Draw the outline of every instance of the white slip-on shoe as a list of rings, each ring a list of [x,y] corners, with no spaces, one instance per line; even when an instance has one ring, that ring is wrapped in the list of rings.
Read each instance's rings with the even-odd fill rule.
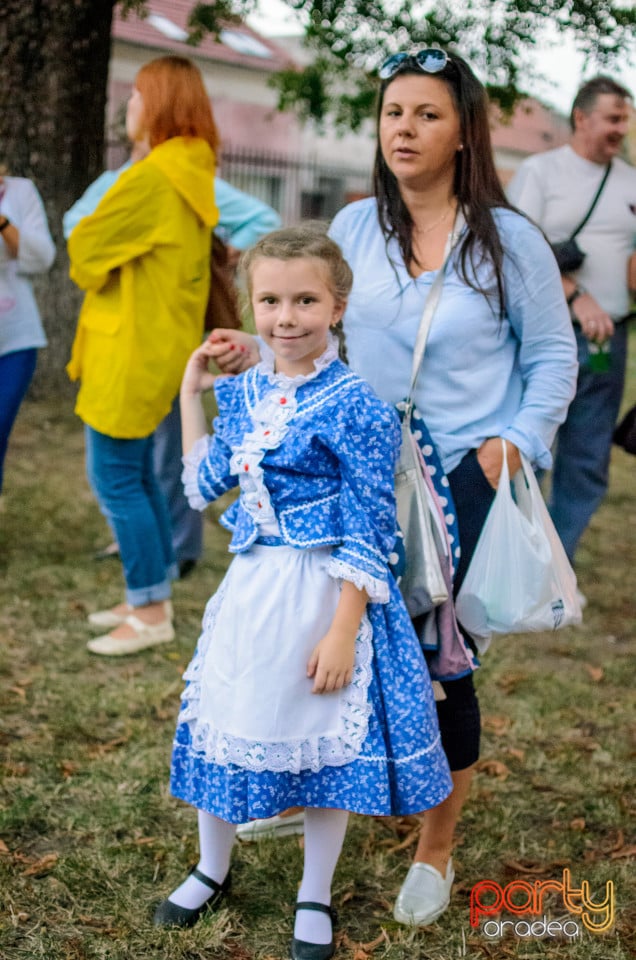
[[[102,629],[113,629],[123,624],[126,620],[133,612],[134,608],[128,604],[124,613],[118,613],[113,609],[109,609],[93,612],[88,615],[88,622],[93,626]],[[171,620],[173,616],[173,610],[171,600],[165,600],[164,605],[166,616]]]
[[[133,608],[128,606],[125,613],[116,613],[113,608],[94,612],[88,615],[88,622],[93,626],[102,629],[112,629],[124,623],[127,616],[131,613]]]
[[[398,922],[415,926],[424,926],[434,922],[447,908],[449,904],[452,884],[455,876],[451,859],[449,859],[445,877],[434,867],[425,863],[414,863],[411,867],[397,897],[393,915]]]
[[[266,819],[256,819],[239,825],[236,832],[237,838],[244,842],[253,842],[267,838],[274,838],[295,835],[302,835],[304,831],[304,811],[286,816],[277,815]]]
[[[172,641],[176,637],[172,621],[169,617],[157,624],[151,625],[145,623],[134,615],[130,615],[123,621],[134,629],[135,636],[121,640],[108,633],[87,642],[87,648],[90,652],[107,656],[121,656],[135,653],[148,648]]]

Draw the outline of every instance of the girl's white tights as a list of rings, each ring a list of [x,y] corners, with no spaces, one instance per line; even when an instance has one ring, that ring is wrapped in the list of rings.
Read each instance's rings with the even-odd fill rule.
[[[198,811],[200,858],[197,866],[201,873],[221,884],[226,878],[229,868],[231,852],[235,837],[236,826],[203,811]],[[180,906],[189,909],[195,909],[202,905],[212,894],[211,889],[190,874],[183,884],[170,894],[168,900]]]
[[[327,905],[331,903],[331,884],[346,832],[348,815],[345,810],[307,809],[305,813],[304,870],[297,900],[318,902]],[[200,850],[199,871],[220,884],[225,880],[229,869],[231,852],[237,827],[200,810],[198,816]],[[316,911],[300,910],[296,915],[294,934],[297,939],[323,944],[330,943],[332,936],[332,925],[328,915]],[[191,874],[169,897],[169,901],[188,909],[197,909],[212,895],[210,889]]]
[[[297,901],[313,901],[327,905],[331,904],[331,883],[344,840],[348,819],[348,812],[340,810],[320,809],[307,808],[305,814],[304,869],[302,881],[298,894]],[[330,943],[332,936],[332,926],[329,916],[321,912],[306,910],[299,910],[296,915],[294,935],[297,939],[319,944]]]

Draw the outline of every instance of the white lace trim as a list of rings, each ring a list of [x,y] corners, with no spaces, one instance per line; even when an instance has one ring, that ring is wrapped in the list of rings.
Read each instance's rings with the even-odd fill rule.
[[[199,721],[199,707],[201,684],[201,673],[219,609],[223,599],[224,589],[222,585],[206,607],[203,622],[203,630],[195,655],[183,678],[189,682],[183,694],[179,723],[187,722],[190,728],[193,750],[204,755],[206,762],[226,766],[231,764],[256,772],[268,771],[298,773],[302,770],[318,771],[326,766],[342,766],[356,759],[359,755],[368,732],[368,722],[371,711],[368,695],[372,674],[372,629],[367,614],[363,616],[355,645],[355,661],[352,682],[344,689],[341,704],[341,733],[330,736],[314,736],[301,739],[276,742],[249,740],[227,734],[208,723]]]
[[[314,379],[320,372],[328,367],[334,360],[338,359],[339,348],[337,337],[328,331],[326,351],[314,360],[314,369],[311,373],[304,375],[298,375],[292,378],[283,373],[276,373],[275,368],[275,354],[268,345],[261,341],[260,347],[261,361],[258,366],[267,376],[270,382],[277,384],[283,383],[297,387]]]
[[[359,590],[366,590],[370,603],[379,603],[383,604],[389,602],[389,587],[387,582],[376,578],[362,570],[347,563],[343,560],[331,557],[328,564],[327,573],[335,579],[351,581]]]
[[[199,484],[198,470],[201,462],[207,454],[209,445],[209,436],[206,435],[198,439],[187,454],[182,457],[183,468],[181,479],[184,486],[184,492],[191,508],[200,512],[208,506],[208,502],[201,494]]]
[[[230,461],[230,471],[238,477],[243,506],[258,525],[276,520],[269,493],[263,479],[262,460],[268,450],[276,449],[283,441],[288,431],[290,423],[299,408],[296,393],[298,387],[314,378],[337,357],[337,339],[329,333],[327,349],[314,362],[314,371],[310,374],[291,378],[282,373],[274,373],[274,353],[264,344],[265,355],[259,366],[275,387],[250,410],[254,430],[244,435],[241,445],[234,453]]]

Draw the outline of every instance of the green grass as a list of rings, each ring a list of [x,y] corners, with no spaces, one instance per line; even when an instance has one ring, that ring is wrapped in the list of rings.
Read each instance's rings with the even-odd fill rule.
[[[94,562],[92,552],[109,537],[84,478],[82,431],[66,404],[25,403],[13,436],[7,466],[5,511],[0,521],[0,958],[8,960],[282,960],[288,956],[293,904],[302,866],[302,842],[295,837],[236,849],[234,891],[224,910],[183,933],[156,931],[150,921],[153,905],[174,887],[197,858],[195,813],[170,797],[167,786],[170,750],[183,672],[193,649],[203,607],[226,570],[228,536],[214,521],[223,507],[211,507],[204,561],[175,591],[177,643],[117,662],[88,655],[86,612],[119,601],[124,586],[117,561]],[[338,960],[550,957],[556,960],[616,960],[633,956],[636,921],[636,883],[633,876],[634,726],[634,459],[615,449],[610,494],[585,537],[580,554],[579,583],[589,602],[581,629],[496,639],[477,678],[484,718],[482,762],[460,826],[455,858],[457,877],[451,907],[439,923],[423,931],[410,931],[393,922],[390,910],[413,853],[416,821],[353,818],[335,880],[334,901],[341,916]],[[616,890],[616,922],[606,935],[583,933],[579,940],[530,941],[511,936],[493,940],[469,926],[469,891],[480,880],[559,879],[567,865],[576,883],[587,880],[595,897],[611,879]],[[552,901],[551,916],[564,918],[563,905]],[[635,400],[636,378],[631,371],[629,401]]]

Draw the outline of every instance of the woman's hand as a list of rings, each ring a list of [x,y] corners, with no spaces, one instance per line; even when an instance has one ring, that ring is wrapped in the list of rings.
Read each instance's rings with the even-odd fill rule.
[[[223,374],[237,374],[243,372],[258,363],[260,358],[257,342],[253,336],[245,332],[232,329],[216,328],[210,333],[206,342],[210,344],[211,350],[210,354]]]
[[[207,340],[194,351],[188,361],[183,375],[181,387],[181,397],[188,397],[197,396],[203,392],[212,388],[217,377],[208,371],[208,365],[213,356],[211,343]]]
[[[493,437],[484,441],[477,451],[477,460],[488,481],[493,488],[497,489],[503,463],[503,454],[501,438]],[[521,467],[521,460],[518,448],[512,442],[505,440],[509,474],[511,479]]]
[[[331,628],[314,649],[309,660],[307,668],[307,676],[315,678],[312,693],[320,694],[332,692],[340,689],[351,682],[354,664],[356,631],[337,626],[332,624]]]
[[[602,342],[614,334],[614,325],[612,319],[600,306],[592,295],[586,292],[579,295],[571,305],[571,311],[578,322],[586,339],[593,341]]]

